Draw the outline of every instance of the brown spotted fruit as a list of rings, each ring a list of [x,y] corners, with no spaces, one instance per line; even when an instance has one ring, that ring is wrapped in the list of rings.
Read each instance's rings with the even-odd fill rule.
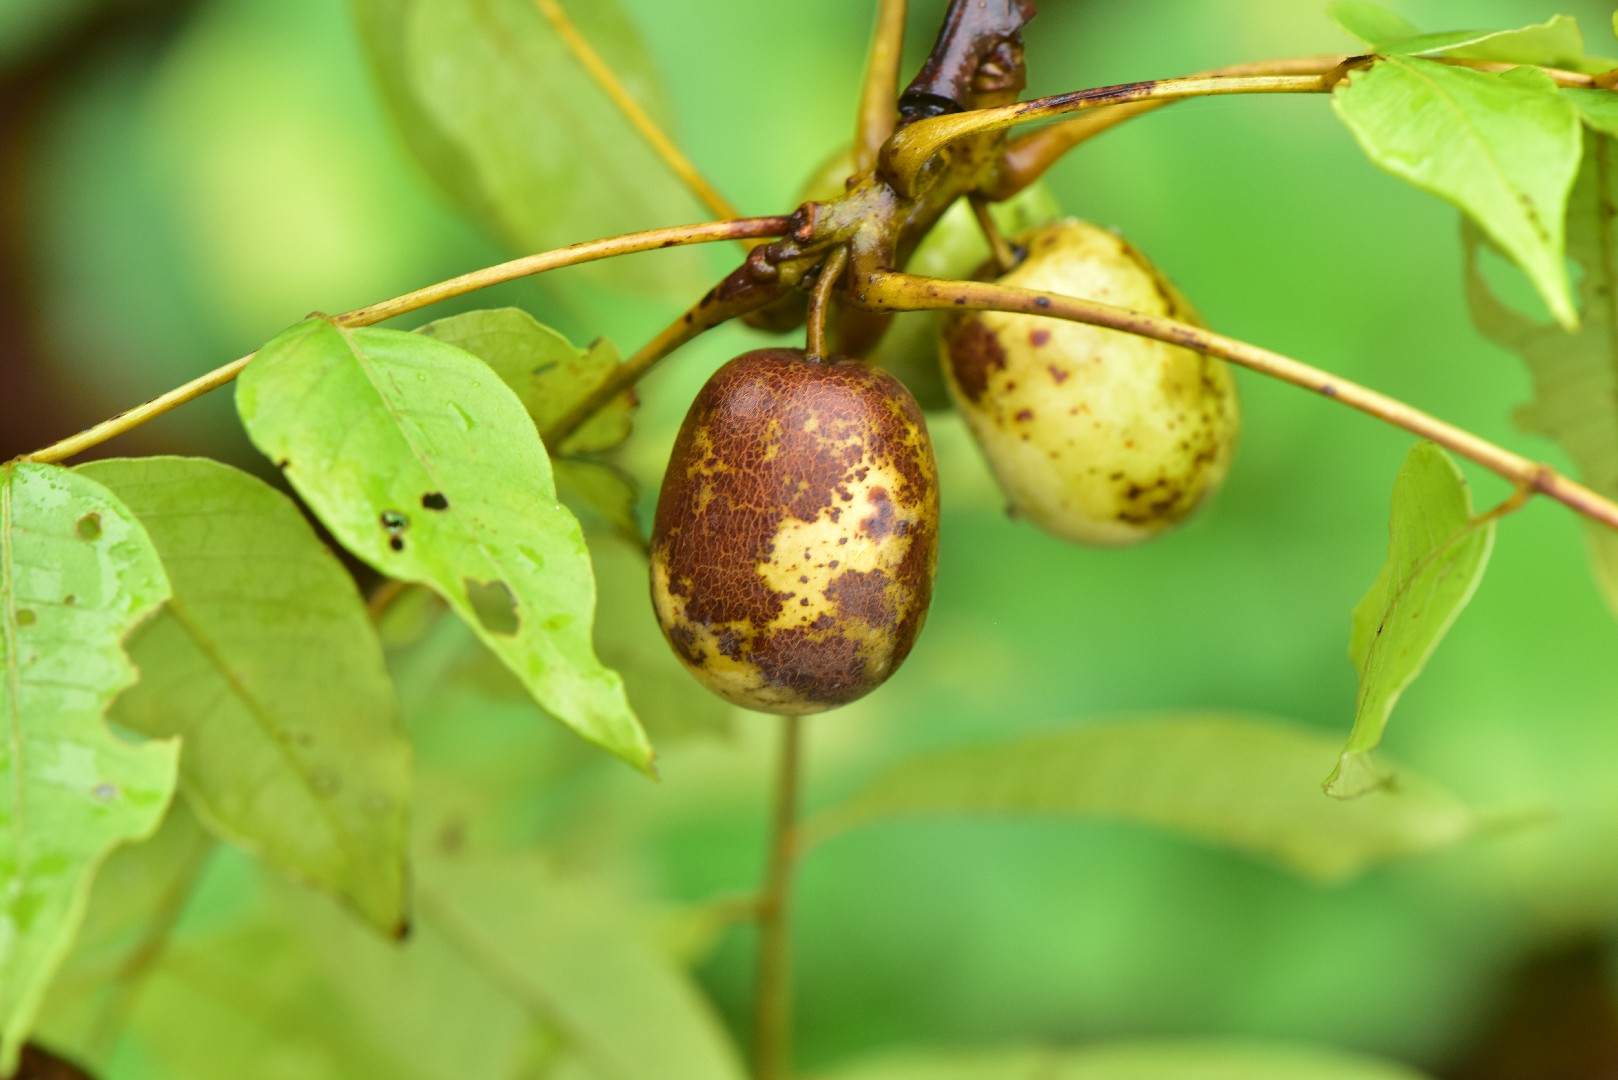
[[[940,329],[940,353],[949,390],[986,457],[1014,513],[1062,539],[1098,545],[1124,545],[1151,538],[1183,520],[1217,488],[1227,473],[1240,423],[1235,389],[1228,367],[1218,359],[1150,339],[1053,318],[995,312],[951,313]],[[1199,322],[1194,310],[1154,266],[1113,232],[1068,218],[1035,228],[1017,239],[1028,255],[999,282],[1093,300],[1186,322]]]
[[[853,701],[881,684],[909,653],[927,612],[936,562],[938,503],[935,462],[923,415],[910,394],[891,376],[848,360],[812,361],[801,350],[777,348],[743,353],[719,369],[696,397],[679,432],[660,493],[652,538],[651,588],[657,619],[676,653],[697,678],[727,701],[757,710],[785,714],[814,713]]]

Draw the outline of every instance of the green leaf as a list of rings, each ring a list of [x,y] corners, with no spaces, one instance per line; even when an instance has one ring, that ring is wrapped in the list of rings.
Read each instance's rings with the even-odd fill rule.
[[[1246,1042],[1206,1040],[1112,1044],[1072,1051],[1044,1049],[928,1052],[896,1055],[814,1076],[814,1080],[1421,1080],[1424,1075],[1400,1065],[1331,1049]]]
[[[600,338],[585,349],[577,349],[560,333],[542,324],[521,308],[505,308],[467,312],[420,326],[417,332],[458,347],[486,362],[517,395],[541,431],[545,429],[583,399],[619,366],[619,356],[609,341]],[[620,445],[630,434],[638,402],[632,389],[614,400],[566,439],[556,452],[565,455],[605,451]]]
[[[1493,75],[1412,57],[1392,56],[1344,82],[1333,95],[1334,108],[1372,160],[1391,173],[1452,202],[1466,212],[1526,271],[1549,309],[1562,324],[1572,329],[1578,323],[1564,263],[1564,216],[1568,194],[1578,166],[1580,152],[1578,115],[1545,73],[1529,68]]]
[[[1581,120],[1586,126],[1608,136],[1618,136],[1618,95],[1609,90],[1573,88],[1562,89],[1562,96],[1575,106]],[[1578,253],[1573,249],[1577,238],[1569,233],[1569,254],[1576,257]],[[1587,142],[1584,168],[1588,168],[1588,155],[1590,148]],[[1575,215],[1570,196],[1570,216]]]
[[[1523,430],[1554,440],[1572,460],[1582,481],[1607,497],[1618,498],[1618,315],[1614,309],[1618,286],[1618,141],[1590,132],[1583,167],[1570,201],[1568,219],[1569,253],[1583,270],[1580,291],[1584,319],[1576,334],[1523,316],[1498,299],[1484,280],[1478,262],[1482,241],[1474,229],[1466,232],[1468,302],[1474,322],[1487,338],[1523,357],[1533,383],[1534,400],[1515,415]],[[1595,575],[1611,608],[1618,615],[1618,533],[1589,521],[1585,528]],[[1611,92],[1591,91],[1608,98]]]
[[[1337,747],[1333,736],[1290,724],[1236,715],[1150,717],[926,754],[890,767],[853,798],[811,823],[810,834],[822,838],[868,822],[903,816],[947,814],[1040,815],[1115,820],[1168,828],[1244,853],[1272,859],[1305,876],[1324,881],[1347,879],[1376,862],[1428,851],[1464,838],[1477,825],[1473,814],[1450,795],[1418,780],[1406,779],[1397,791],[1350,803],[1323,797],[1318,786],[1319,760]]]
[[[580,1059],[597,1074],[619,1080],[742,1080],[745,1071],[719,1020],[687,975],[677,970],[656,947],[625,926],[608,899],[576,879],[561,877],[534,859],[472,857],[449,860],[424,858],[420,900],[424,918],[497,983],[508,988],[534,1013],[550,1020]]]
[[[1544,23],[1511,30],[1463,30],[1413,35],[1379,41],[1376,46],[1376,52],[1414,55],[1442,55],[1460,58],[1563,68],[1582,69],[1585,56],[1585,45],[1576,19],[1567,15],[1556,15]]]
[[[8,1074],[38,1010],[47,983],[67,952],[82,917],[95,870],[115,846],[152,834],[168,806],[176,781],[177,742],[132,745],[112,735],[102,720],[109,703],[138,677],[121,644],[126,635],[169,596],[169,586],[158,557],[137,519],[100,484],[55,466],[21,463],[0,466],[0,707],[7,733],[0,741],[0,952],[0,1075]]]
[[[249,434],[344,546],[391,578],[428,585],[437,591],[514,673],[550,715],[642,770],[650,771],[651,747],[627,703],[621,679],[596,659],[590,636],[596,596],[579,522],[557,502],[548,459],[532,423],[514,394],[477,358],[428,336],[378,329],[345,330],[315,318],[290,329],[266,345],[238,379],[237,406]]]
[[[144,679],[115,706],[114,719],[144,734],[182,736],[181,776],[186,794],[210,830],[308,883],[336,892],[385,933],[399,933],[405,921],[404,851],[409,790],[409,752],[379,642],[355,584],[290,499],[242,471],[203,458],[155,457],[94,462],[77,470],[109,487],[142,520],[174,586],[171,602],[130,641]]]
[[[353,0],[361,33],[388,106],[409,148],[426,170],[456,201],[517,252],[539,251],[594,237],[663,226],[692,218],[695,203],[575,60],[530,0]],[[639,102],[666,125],[667,116],[655,62],[616,0],[568,5],[569,16]],[[652,259],[611,260],[583,269],[582,273],[643,288],[688,289],[697,262],[689,252],[665,252]]]
[[[607,462],[562,458],[553,462],[559,499],[578,514],[588,527],[606,529],[620,538],[644,550],[647,545],[638,517],[639,492],[634,478],[621,469]]]
[[[1421,671],[1448,630],[1470,600],[1486,568],[1494,537],[1494,521],[1473,517],[1470,493],[1462,473],[1445,453],[1429,442],[1412,447],[1393,488],[1388,556],[1380,574],[1353,610],[1349,655],[1360,679],[1353,729],[1325,788],[1332,795],[1348,799],[1389,783],[1389,778],[1369,755],[1380,742],[1390,714],[1400,695]]]
[[[1420,32],[1417,27],[1390,9],[1364,0],[1333,0],[1328,9],[1329,16],[1351,35],[1374,47],[1377,43],[1411,37]]]

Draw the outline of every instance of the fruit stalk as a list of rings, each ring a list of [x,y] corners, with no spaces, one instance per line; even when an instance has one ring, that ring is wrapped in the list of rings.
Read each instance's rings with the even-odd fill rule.
[[[790,715],[782,717],[780,754],[771,831],[769,863],[758,907],[759,948],[755,1006],[755,1065],[757,1080],[781,1080],[789,1074],[791,1049],[790,893],[797,852],[797,825],[802,749],[802,717]]]
[[[1435,443],[1498,474],[1526,492],[1547,495],[1592,520],[1618,530],[1618,504],[1564,476],[1545,464],[1528,459],[1395,399],[1280,354],[1188,324],[1104,304],[1046,292],[988,283],[951,281],[901,273],[879,272],[860,275],[857,266],[849,302],[863,309],[878,312],[926,310],[985,310],[1014,312],[1076,321],[1147,337],[1212,355],[1336,400]]]

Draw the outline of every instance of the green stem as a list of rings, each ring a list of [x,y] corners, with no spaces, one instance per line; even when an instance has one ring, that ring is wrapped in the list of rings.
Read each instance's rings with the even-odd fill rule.
[[[757,1080],[783,1080],[790,1075],[792,1006],[790,950],[790,894],[797,853],[796,837],[801,765],[802,717],[783,717],[780,755],[771,832],[769,863],[759,902],[758,919],[759,946],[755,1011],[755,1067]]]

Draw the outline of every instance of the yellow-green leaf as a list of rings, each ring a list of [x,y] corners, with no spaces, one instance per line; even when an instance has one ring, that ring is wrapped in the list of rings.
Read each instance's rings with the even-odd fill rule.
[[[521,401],[487,366],[462,350],[424,335],[377,329],[345,330],[315,318],[290,329],[265,346],[237,382],[237,406],[250,436],[345,547],[390,577],[435,589],[516,675],[547,713],[638,768],[650,771],[651,748],[627,701],[620,677],[600,663],[591,644],[596,592],[579,522],[557,501],[549,460]]]
[[[812,1080],[1422,1080],[1424,1075],[1399,1064],[1328,1048],[1240,1041],[1186,1040],[1103,1045],[1077,1050],[1035,1049],[938,1051],[891,1055],[831,1072],[815,1074]]]
[[[1469,487],[1453,461],[1433,444],[1422,442],[1412,448],[1396,480],[1392,499],[1389,552],[1380,574],[1353,611],[1349,656],[1360,677],[1353,729],[1325,786],[1329,794],[1347,799],[1387,784],[1389,776],[1369,755],[1380,742],[1393,707],[1404,690],[1417,677],[1480,583],[1494,540],[1494,521],[1473,517]]]
[[[117,845],[148,836],[157,828],[175,788],[178,745],[174,741],[133,745],[111,734],[102,717],[114,698],[138,677],[122,646],[125,636],[169,596],[169,583],[140,521],[102,485],[57,466],[20,463],[0,466],[0,711],[6,732],[0,740],[0,1075],[8,1075],[37,1012],[48,981],[66,954],[79,925],[96,868]]]

